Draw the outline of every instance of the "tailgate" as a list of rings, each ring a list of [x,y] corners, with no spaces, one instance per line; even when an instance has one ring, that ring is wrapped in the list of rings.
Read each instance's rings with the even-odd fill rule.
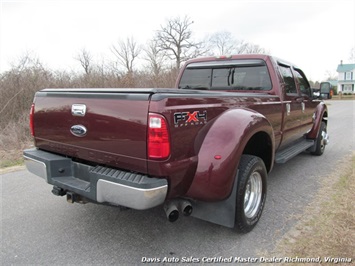
[[[146,149],[147,127],[147,120],[150,96],[155,91],[147,89],[47,89],[36,93],[35,97],[34,118],[34,131],[36,146],[41,149],[65,155],[97,164],[109,165],[143,173],[147,173],[147,153]]]

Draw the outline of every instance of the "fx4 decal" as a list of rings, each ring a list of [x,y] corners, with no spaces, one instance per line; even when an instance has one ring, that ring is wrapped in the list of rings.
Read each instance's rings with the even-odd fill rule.
[[[195,111],[191,112],[178,112],[174,113],[174,121],[175,127],[189,126],[192,125],[199,125],[206,124],[207,122],[207,111],[202,111],[204,112],[198,111]]]

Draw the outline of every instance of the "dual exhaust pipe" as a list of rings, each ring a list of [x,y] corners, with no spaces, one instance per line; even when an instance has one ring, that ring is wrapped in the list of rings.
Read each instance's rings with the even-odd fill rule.
[[[187,200],[182,199],[180,200],[174,200],[167,202],[164,206],[164,210],[166,214],[167,218],[170,222],[175,222],[179,217],[180,213],[181,213],[185,216],[189,216],[192,214],[193,208],[191,203]],[[68,204],[69,203],[73,203],[75,202],[79,203],[84,204],[88,202],[88,200],[81,196],[73,192],[67,191],[63,189],[56,186],[54,186],[52,190],[52,193],[57,196],[64,196],[66,195]]]
[[[170,222],[175,222],[179,217],[180,213],[181,213],[185,216],[190,216],[193,210],[193,208],[190,202],[186,200],[174,200],[169,202],[164,205],[164,210],[166,214],[167,218]]]

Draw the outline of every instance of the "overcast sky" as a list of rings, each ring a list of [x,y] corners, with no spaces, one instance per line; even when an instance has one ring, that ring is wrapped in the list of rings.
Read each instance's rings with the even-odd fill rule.
[[[321,81],[327,77],[326,72],[335,73],[340,60],[348,63],[351,48],[355,46],[355,0],[318,1],[314,0],[273,0],[246,1],[236,0],[158,0],[74,1],[47,0],[43,1],[20,1],[0,0],[0,72],[8,70],[11,64],[28,52],[38,57],[45,66],[54,70],[65,70],[80,69],[79,62],[74,59],[83,47],[94,56],[95,61],[100,62],[102,58],[109,59],[113,56],[109,48],[121,38],[132,37],[144,45],[168,18],[188,15],[194,22],[192,29],[196,40],[203,39],[206,35],[221,31],[231,32],[234,37],[256,44],[268,50],[271,54],[296,64],[303,69],[309,79]]]

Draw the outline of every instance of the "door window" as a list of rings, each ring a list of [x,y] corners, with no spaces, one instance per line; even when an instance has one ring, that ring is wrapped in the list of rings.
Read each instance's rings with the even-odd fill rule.
[[[297,90],[294,78],[290,67],[282,65],[279,65],[279,68],[284,81],[285,87],[285,91],[287,95],[296,94],[297,94]]]
[[[295,73],[300,89],[302,95],[306,95],[310,97],[311,97],[311,91],[310,86],[307,79],[306,78],[301,70],[295,69]]]

